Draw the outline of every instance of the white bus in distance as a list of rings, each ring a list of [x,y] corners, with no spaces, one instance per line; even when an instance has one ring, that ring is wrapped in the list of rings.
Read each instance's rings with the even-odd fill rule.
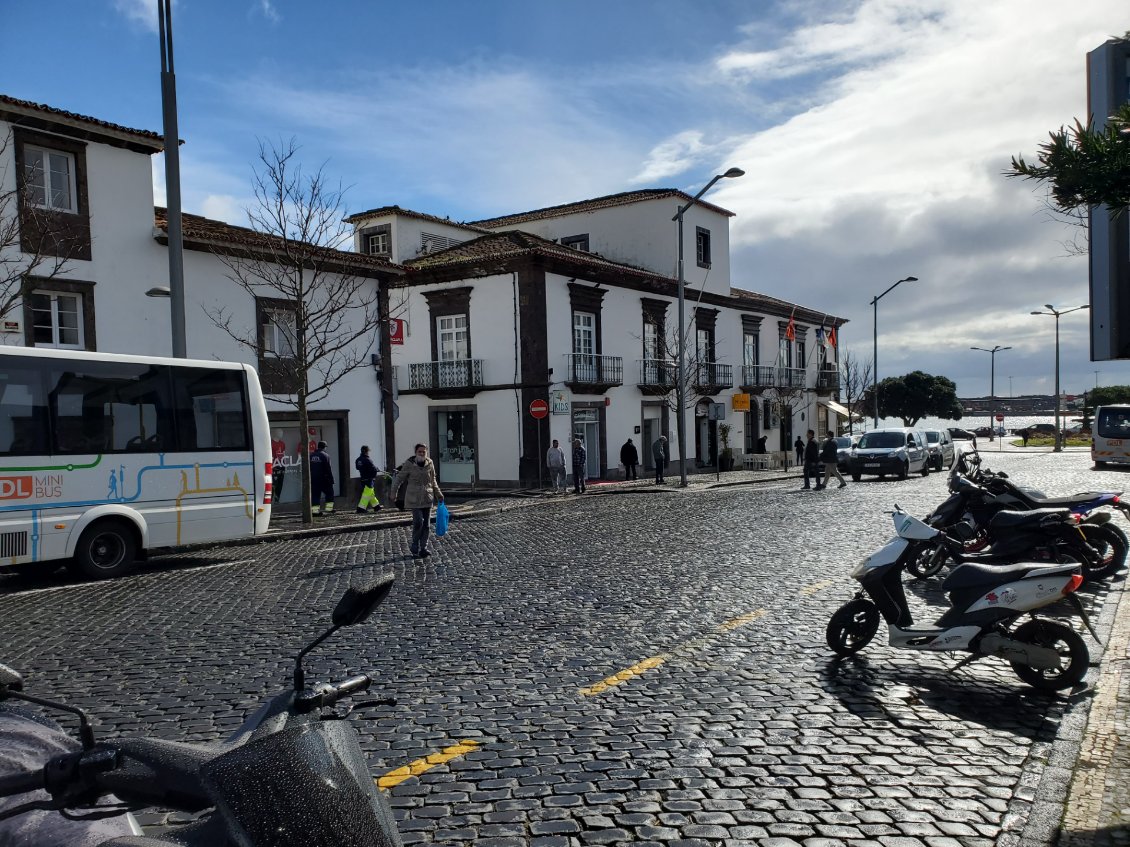
[[[0,568],[50,571],[62,564],[93,579],[129,573],[149,549],[230,540],[265,533],[271,514],[272,458],[267,414],[256,371],[245,364],[0,346]]]

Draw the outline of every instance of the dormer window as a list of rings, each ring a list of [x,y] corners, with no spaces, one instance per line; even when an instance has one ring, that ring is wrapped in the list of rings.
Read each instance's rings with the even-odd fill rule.
[[[711,268],[711,234],[709,230],[702,227],[696,227],[696,251],[697,265],[702,268]]]
[[[391,255],[391,224],[383,224],[361,230],[361,248],[366,254],[387,257]]]
[[[587,233],[578,235],[560,238],[560,245],[585,252],[590,252],[589,243],[589,237]]]

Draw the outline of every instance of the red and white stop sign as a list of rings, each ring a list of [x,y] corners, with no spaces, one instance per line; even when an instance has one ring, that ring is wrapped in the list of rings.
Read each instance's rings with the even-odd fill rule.
[[[997,414],[995,418],[997,422],[1003,422],[1005,418],[1003,414]]]
[[[549,414],[549,406],[546,400],[540,399],[534,399],[529,406],[529,412],[532,417],[536,419],[543,419]]]

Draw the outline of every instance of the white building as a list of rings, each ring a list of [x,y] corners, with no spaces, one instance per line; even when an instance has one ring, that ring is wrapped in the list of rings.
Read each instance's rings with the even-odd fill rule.
[[[61,273],[48,273],[50,260],[14,279],[14,306],[1,316],[0,343],[134,354],[171,355],[169,300],[144,296],[149,289],[168,284],[169,270],[164,210],[154,208],[152,157],[164,149],[159,135],[0,95],[0,233],[20,207],[34,211],[22,215],[17,239],[0,240],[0,268],[26,266],[39,245],[46,257],[66,255]],[[183,216],[187,354],[190,358],[247,361],[257,366],[264,390],[277,396],[267,401],[274,430],[285,444],[282,464],[298,464],[297,445],[324,438],[338,464],[336,476],[343,494],[352,470],[352,460],[362,442],[371,446],[376,457],[385,454],[381,385],[373,367],[354,370],[312,407],[310,433],[299,435],[294,406],[282,401],[289,388],[280,382],[278,363],[287,356],[287,304],[269,296],[252,297],[232,282],[224,258],[263,252],[264,237],[246,229],[192,215]],[[336,251],[342,273],[365,278],[376,287],[403,272],[383,258]],[[240,345],[210,317],[223,310],[234,329],[259,342],[254,351]],[[297,484],[284,485],[275,502],[296,502],[301,493]],[[362,342],[380,351],[376,337]]]
[[[617,477],[621,446],[631,437],[646,470],[652,468],[651,445],[662,434],[668,437],[673,462],[678,459],[674,394],[677,339],[677,246],[675,212],[692,198],[673,188],[630,192],[472,223],[459,223],[390,205],[351,216],[358,250],[405,265],[409,273],[389,287],[389,315],[403,323],[391,347],[398,388],[394,454],[402,460],[417,441],[426,443],[437,459],[441,484],[515,485],[536,483],[551,438],[566,447],[575,435],[585,440],[589,478]],[[691,390],[686,419],[688,463],[693,470],[715,465],[722,424],[710,418],[711,406],[723,405],[731,450],[740,458],[754,454],[760,436],[779,457],[805,429],[838,429],[838,366],[834,341],[844,319],[730,285],[728,211],[699,200],[684,214],[686,319]],[[539,422],[528,411],[535,400],[547,400],[552,414]]]

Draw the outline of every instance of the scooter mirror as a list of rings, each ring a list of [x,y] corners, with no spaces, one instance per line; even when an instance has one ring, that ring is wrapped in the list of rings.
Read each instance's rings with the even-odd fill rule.
[[[388,574],[375,580],[360,586],[351,586],[339,601],[332,614],[332,621],[335,627],[350,626],[361,622],[368,618],[376,608],[389,594],[394,584],[394,575]]]
[[[23,687],[23,680],[21,675],[13,669],[0,663],[0,700],[10,691],[21,691]]]

